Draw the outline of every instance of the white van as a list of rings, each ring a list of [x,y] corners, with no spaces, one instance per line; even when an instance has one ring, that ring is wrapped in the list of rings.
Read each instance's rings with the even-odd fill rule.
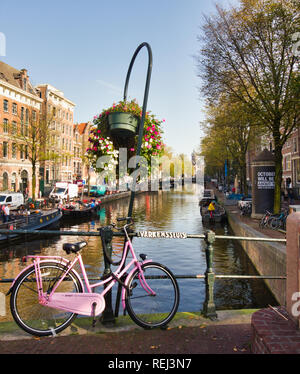
[[[78,186],[79,185],[66,182],[57,182],[54,188],[49,195],[49,198],[53,198],[57,201],[62,200],[67,200],[68,198],[71,200],[78,197]]]
[[[14,209],[18,208],[19,207],[24,204],[24,197],[22,193],[13,193],[15,192],[7,193],[1,193],[0,191],[0,205],[2,205],[11,204],[11,208]]]

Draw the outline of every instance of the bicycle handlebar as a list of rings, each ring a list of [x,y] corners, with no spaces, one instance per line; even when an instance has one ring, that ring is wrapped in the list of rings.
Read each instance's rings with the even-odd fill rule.
[[[107,247],[108,243],[110,243],[112,238],[113,232],[114,231],[111,229],[122,230],[124,231],[127,238],[129,240],[127,229],[130,226],[134,224],[133,219],[130,217],[125,217],[123,218],[117,218],[117,221],[125,221],[123,220],[129,221],[122,227],[116,227],[116,226],[115,222],[107,226],[98,228],[99,229],[101,238],[104,255],[109,264],[116,266],[118,266],[121,262],[121,260],[116,262],[113,261],[110,253],[108,252]],[[124,250],[125,246],[123,249]]]

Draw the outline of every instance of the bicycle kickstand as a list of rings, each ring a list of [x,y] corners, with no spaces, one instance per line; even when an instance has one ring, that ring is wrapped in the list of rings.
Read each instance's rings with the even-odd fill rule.
[[[95,312],[97,303],[95,301],[92,305],[92,313],[91,313],[93,318],[92,323],[92,327],[94,328],[96,324],[97,321],[95,317]]]

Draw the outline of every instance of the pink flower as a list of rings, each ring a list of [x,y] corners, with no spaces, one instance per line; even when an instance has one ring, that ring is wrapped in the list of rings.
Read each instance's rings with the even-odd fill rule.
[[[161,147],[158,143],[156,146],[157,149],[161,149]]]
[[[149,150],[151,147],[151,145],[148,144],[147,147]]]
[[[97,130],[97,133],[101,133],[101,130]]]
[[[130,148],[130,151],[134,151],[135,149],[134,148]]]
[[[165,122],[165,119],[161,120],[164,122]]]

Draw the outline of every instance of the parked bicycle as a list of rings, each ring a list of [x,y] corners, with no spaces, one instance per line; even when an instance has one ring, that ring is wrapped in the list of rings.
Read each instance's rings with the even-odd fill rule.
[[[270,227],[269,226],[270,221],[272,218],[272,213],[267,210],[266,210],[264,214],[259,223],[259,227],[262,228]]]
[[[11,294],[10,305],[12,315],[17,324],[25,331],[35,336],[41,336],[54,335],[62,331],[74,321],[78,314],[93,317],[93,326],[96,321],[95,317],[100,315],[105,308],[105,300],[104,295],[118,282],[122,287],[122,305],[134,322],[144,328],[164,327],[172,320],[178,308],[179,302],[179,287],[173,274],[166,266],[146,259],[146,255],[140,254],[142,262],[138,260],[129,235],[129,226],[133,224],[132,218],[118,218],[117,221],[128,221],[124,226],[118,227],[114,224],[106,227],[112,233],[114,229],[124,232],[126,239],[120,262],[114,262],[104,246],[104,255],[111,264],[118,266],[115,271],[111,272],[97,283],[90,284],[80,252],[86,246],[86,242],[68,243],[62,245],[67,254],[74,253],[76,258],[70,260],[56,256],[26,256],[32,259],[33,263],[24,269],[14,280],[7,294]],[[74,266],[79,263],[83,278],[82,280]],[[100,293],[94,293],[96,287],[105,286],[104,290]],[[133,258],[126,265],[126,258],[130,252]]]
[[[285,229],[286,221],[287,215],[288,217],[288,211],[284,209],[281,213],[277,214],[273,214],[267,210],[266,211],[264,215],[261,219],[259,223],[259,227],[262,228],[281,229]]]
[[[285,230],[286,228],[286,220],[288,215],[288,211],[287,210],[283,210],[279,215],[275,216],[273,216],[271,221],[270,222],[270,227],[275,230],[277,229],[281,229]]]

